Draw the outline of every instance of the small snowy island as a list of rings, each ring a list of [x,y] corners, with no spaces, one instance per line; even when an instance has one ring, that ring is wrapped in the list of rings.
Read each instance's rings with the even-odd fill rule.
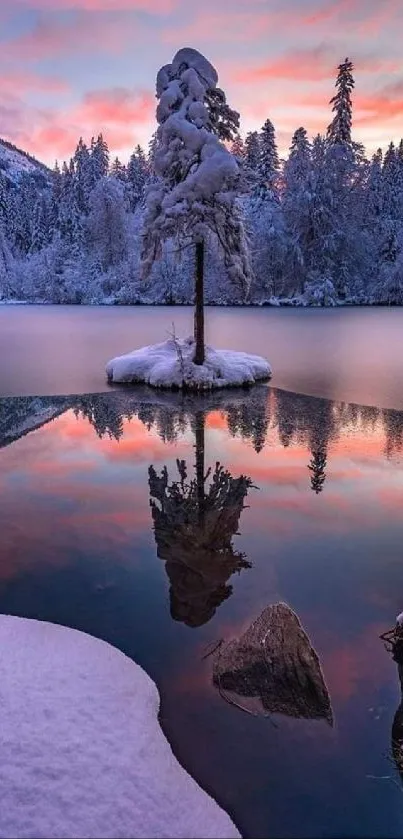
[[[153,159],[153,179],[146,195],[142,248],[143,275],[148,276],[155,261],[160,258],[167,243],[175,247],[178,258],[185,249],[193,248],[195,255],[195,298],[194,339],[175,339],[136,350],[107,363],[106,373],[110,382],[143,383],[158,387],[200,390],[253,384],[271,378],[271,367],[264,358],[239,352],[206,348],[204,334],[204,268],[207,248],[213,238],[218,243],[223,256],[224,267],[231,282],[242,290],[245,301],[248,295],[252,271],[247,242],[237,198],[244,189],[241,169],[236,158],[223,144],[238,136],[239,114],[228,106],[224,92],[218,86],[218,73],[204,56],[194,49],[183,48],[175,56],[172,63],[161,68],[157,76],[157,129]]]
[[[138,383],[142,382],[155,387],[201,391],[225,387],[233,387],[251,385],[259,381],[267,381],[271,376],[270,364],[262,357],[239,352],[224,350],[215,350],[209,347],[205,348],[204,362],[200,365],[194,363],[195,347],[194,339],[189,338],[184,340],[172,339],[162,343],[142,348],[112,360],[108,363],[106,369],[108,380],[112,383]]]
[[[197,785],[176,760],[158,722],[159,696],[155,684],[139,666],[109,644],[72,629],[43,622],[0,615],[0,641],[2,652],[0,662],[2,729],[0,786],[0,837],[39,837],[50,839],[93,837],[179,837],[239,837],[239,833],[227,814]]]

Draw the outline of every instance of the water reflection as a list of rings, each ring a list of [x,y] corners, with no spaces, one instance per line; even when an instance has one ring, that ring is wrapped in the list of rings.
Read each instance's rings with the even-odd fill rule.
[[[312,457],[308,467],[311,473],[311,488],[316,494],[320,494],[322,492],[326,478],[327,452],[325,451],[319,450],[312,452]]]
[[[217,461],[214,468],[205,469],[205,414],[199,410],[194,417],[195,447],[195,477],[188,480],[188,469],[185,459],[176,462],[179,479],[169,483],[168,469],[165,465],[159,477],[153,466],[149,466],[149,480],[150,502],[158,557],[166,562],[165,568],[170,582],[170,602],[171,616],[191,627],[201,626],[210,620],[219,605],[231,595],[233,589],[227,582],[233,574],[251,566],[242,552],[234,550],[232,539],[238,529],[240,517],[245,505],[245,499],[252,484],[250,479],[242,475],[236,479]]]
[[[162,722],[182,763],[232,814],[244,836],[301,835],[324,836],[403,835],[401,793],[394,785],[367,780],[368,775],[391,774],[384,758],[396,705],[396,669],[377,639],[391,616],[401,609],[403,522],[402,418],[401,414],[283,393],[264,387],[193,400],[139,389],[97,396],[0,400],[0,611],[63,623],[108,641],[140,663],[155,679],[162,693]],[[201,659],[218,639],[241,638],[257,614],[278,601],[286,601],[299,618],[325,677],[338,726],[317,725],[310,716],[276,718],[277,727],[229,708],[211,682],[212,658]],[[273,709],[266,688],[252,700]],[[305,691],[299,686],[294,701],[296,711]],[[234,573],[243,561],[252,565],[243,574]],[[311,707],[321,710],[321,702],[314,699]]]
[[[311,488],[316,493],[322,492],[329,470],[329,451],[342,437],[355,431],[361,431],[366,434],[381,433],[384,439],[383,452],[387,458],[392,458],[403,450],[403,412],[321,399],[260,386],[245,394],[243,390],[195,397],[166,393],[157,394],[146,387],[128,393],[117,390],[111,393],[64,397],[13,397],[0,400],[0,448],[41,427],[69,410],[73,410],[75,417],[87,419],[99,438],[107,437],[118,442],[124,436],[125,422],[137,417],[148,430],[153,429],[164,443],[175,443],[189,428],[195,430],[196,415],[208,421],[209,415],[217,413],[225,419],[225,427],[229,434],[251,445],[258,455],[270,442],[270,433],[275,430],[282,448],[301,445],[309,450],[311,458],[308,464]]]

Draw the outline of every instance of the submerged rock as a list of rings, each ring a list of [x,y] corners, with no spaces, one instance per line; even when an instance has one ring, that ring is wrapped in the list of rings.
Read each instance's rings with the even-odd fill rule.
[[[333,718],[329,693],[325,683],[319,659],[297,616],[289,606],[282,602],[267,607],[242,636],[229,642],[220,648],[215,658],[213,668],[213,682],[221,690],[232,692],[242,697],[258,699],[263,713],[278,713],[297,718],[314,719],[324,719],[332,726]]]

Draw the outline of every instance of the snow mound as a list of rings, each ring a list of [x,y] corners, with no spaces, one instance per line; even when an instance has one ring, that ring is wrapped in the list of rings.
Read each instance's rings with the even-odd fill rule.
[[[195,349],[194,339],[189,338],[184,340],[170,339],[165,342],[141,348],[123,356],[117,357],[108,362],[106,369],[108,380],[114,383],[145,383],[155,387],[191,390],[199,391],[227,387],[234,387],[254,384],[255,382],[268,380],[273,373],[269,364],[263,357],[229,350],[216,350],[207,346],[205,352],[205,363],[197,366],[193,361]]]
[[[77,631],[46,623],[0,615],[0,680],[2,727],[0,783],[0,837],[10,837],[133,837],[235,837],[240,836],[229,817],[195,782],[178,763],[157,722],[159,698],[156,686],[146,673],[123,654],[107,644]]]

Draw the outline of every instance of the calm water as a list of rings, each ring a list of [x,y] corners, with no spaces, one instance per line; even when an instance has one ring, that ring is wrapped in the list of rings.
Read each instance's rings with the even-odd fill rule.
[[[379,639],[403,606],[403,413],[299,395],[276,388],[259,387],[247,394],[234,392],[196,401],[142,390],[84,397],[0,400],[0,484],[0,612],[42,619],[74,627],[110,642],[142,665],[158,684],[162,698],[161,721],[178,757],[197,780],[228,810],[246,837],[398,836],[403,834],[403,788],[391,755],[391,727],[401,699],[397,667]],[[212,681],[212,657],[204,658],[210,644],[239,635],[266,606],[284,600],[295,610],[318,655],[332,704],[334,723],[276,715],[271,718],[250,715],[224,701]],[[29,345],[37,347],[27,361],[36,389],[52,390],[59,352],[52,353],[52,338],[60,326],[60,352],[66,348],[66,324],[73,316],[59,309],[54,323],[43,309],[40,314],[52,328],[40,340],[25,309]],[[287,365],[313,355],[313,335],[323,337],[333,322],[340,334],[361,314],[324,313],[324,323],[309,314],[306,323],[289,313],[283,318],[288,332]],[[99,321],[111,313],[91,315],[86,339],[92,372],[79,370],[77,359],[85,350],[71,339],[72,372],[66,375],[69,358],[63,360],[61,391],[94,375],[95,348],[100,349]],[[272,348],[286,343],[275,316],[257,312],[255,334],[245,325],[245,344],[260,351],[263,329]],[[375,328],[390,329],[391,342],[398,342],[399,313],[368,313],[366,345],[371,350]],[[105,334],[104,356],[118,349],[117,324],[141,323],[142,312],[117,312],[112,336]],[[17,358],[16,379],[22,392],[29,382]],[[227,326],[240,315],[226,312],[212,315]],[[292,342],[292,329],[305,334],[307,344]],[[48,348],[37,371],[39,342]],[[384,395],[393,397],[383,372]],[[242,475],[250,477],[254,487],[236,480]],[[187,530],[179,524],[186,504]],[[370,398],[371,376],[362,385]],[[325,389],[337,388],[330,374]],[[349,356],[355,377],[359,363]],[[351,386],[339,380],[340,393]],[[390,376],[403,376],[395,365]],[[336,344],[334,333],[325,339]]]
[[[353,309],[321,310],[263,309],[206,309],[207,340],[218,347],[243,350],[268,356],[274,370],[273,386],[291,391],[362,404],[403,409],[403,309]],[[31,394],[86,393],[104,391],[106,387],[104,372],[106,362],[112,357],[149,343],[164,340],[172,330],[173,321],[178,336],[183,337],[191,333],[193,312],[190,307],[163,307],[147,308],[47,306],[0,306],[0,396]]]

